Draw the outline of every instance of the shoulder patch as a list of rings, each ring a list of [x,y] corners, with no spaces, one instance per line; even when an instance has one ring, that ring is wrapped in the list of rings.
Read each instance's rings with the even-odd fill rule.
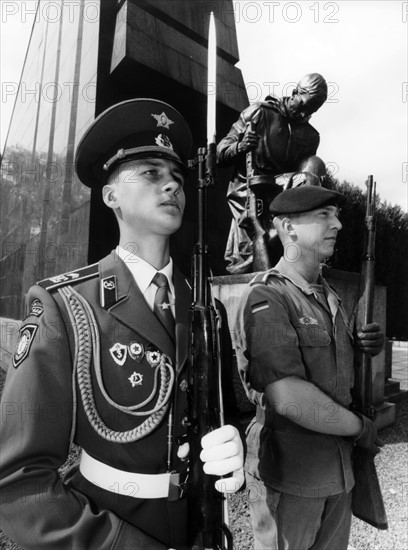
[[[14,368],[18,368],[20,365],[28,355],[36,333],[38,329],[38,325],[32,324],[27,324],[20,328],[16,351],[13,357],[12,361]]]
[[[99,275],[99,265],[100,264],[97,263],[78,269],[74,271],[67,272],[63,274],[51,277],[38,282],[36,283],[46,290],[51,290],[67,284],[70,284],[79,282]]]

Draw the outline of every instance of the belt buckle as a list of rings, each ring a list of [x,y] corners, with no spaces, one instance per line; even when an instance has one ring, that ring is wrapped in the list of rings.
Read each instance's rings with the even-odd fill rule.
[[[187,486],[188,473],[170,472],[169,486],[168,501],[175,501],[180,499],[184,496]]]

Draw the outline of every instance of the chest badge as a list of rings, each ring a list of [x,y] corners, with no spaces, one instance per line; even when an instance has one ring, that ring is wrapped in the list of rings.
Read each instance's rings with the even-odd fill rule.
[[[130,377],[127,379],[130,381],[133,388],[137,386],[142,385],[143,381],[143,375],[134,371]]]
[[[150,350],[146,351],[146,358],[148,362],[152,368],[156,367],[160,362],[161,358],[161,353],[157,350]]]
[[[129,344],[128,348],[130,357],[138,362],[139,362],[143,359],[144,353],[144,347],[141,343],[135,342],[133,342]]]
[[[318,323],[319,322],[315,319],[309,316],[305,316],[301,318],[300,317],[299,322],[303,325],[317,325]]]
[[[114,359],[115,363],[121,366],[125,363],[127,356],[127,352],[128,348],[124,345],[119,343],[115,343],[109,350],[112,357]]]

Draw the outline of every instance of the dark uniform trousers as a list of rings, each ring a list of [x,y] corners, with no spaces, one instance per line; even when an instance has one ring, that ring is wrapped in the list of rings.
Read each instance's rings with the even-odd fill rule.
[[[57,471],[66,461],[72,439],[91,457],[116,469],[144,474],[159,474],[171,470],[183,471],[185,467],[176,457],[176,437],[183,435],[182,419],[186,412],[186,361],[188,350],[188,312],[191,301],[190,287],[176,268],[174,278],[176,301],[176,346],[149,307],[125,264],[113,253],[98,264],[45,281],[31,288],[28,298],[29,314],[22,324],[19,341],[2,399],[1,445],[2,529],[24,548],[59,549],[158,549],[185,546],[187,506],[185,497],[172,500],[167,498],[143,499],[135,497],[137,489],[133,483],[121,490],[113,483],[109,490],[101,488],[83,477],[75,463],[62,481]],[[83,297],[90,308],[79,307]],[[169,457],[169,432],[172,444]],[[169,420],[172,407],[173,423]],[[90,342],[89,332],[94,332]]]

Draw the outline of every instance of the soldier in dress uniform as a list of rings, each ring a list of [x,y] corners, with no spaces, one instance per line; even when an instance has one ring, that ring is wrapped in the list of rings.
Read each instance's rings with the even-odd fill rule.
[[[41,281],[30,289],[27,302],[29,310],[22,327],[2,398],[1,451],[2,529],[26,549],[161,549],[186,547],[187,500],[183,491],[189,443],[185,443],[186,387],[186,364],[188,341],[188,315],[192,290],[169,256],[169,237],[180,227],[185,203],[183,185],[192,139],[184,118],[168,104],[153,99],[135,99],[116,104],[102,113],[85,133],[76,151],[76,169],[81,182],[90,187],[100,186],[105,204],[115,212],[121,234],[118,248],[96,264]],[[218,490],[234,491],[243,483],[241,439],[236,428],[228,424],[202,438],[204,471],[215,475],[234,474],[216,483]],[[67,460],[71,441],[81,448],[80,458],[61,479],[58,470]]]

